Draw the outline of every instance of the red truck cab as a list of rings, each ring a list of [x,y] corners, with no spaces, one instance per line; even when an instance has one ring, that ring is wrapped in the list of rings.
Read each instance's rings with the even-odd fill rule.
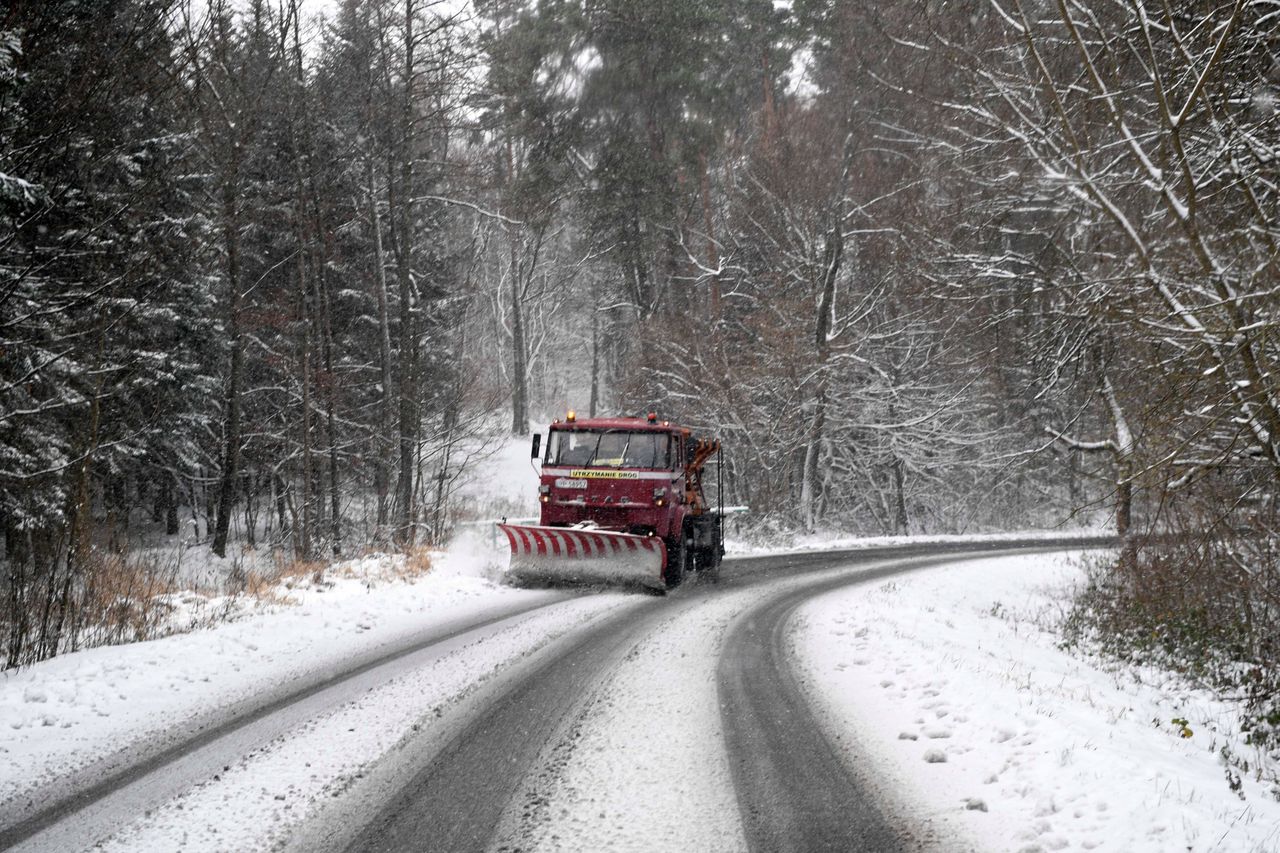
[[[690,431],[654,418],[605,418],[577,419],[572,413],[563,421],[553,421],[548,434],[539,487],[542,526],[564,527],[590,521],[605,529],[669,539],[678,534],[690,509],[691,496],[687,493],[685,478]]]

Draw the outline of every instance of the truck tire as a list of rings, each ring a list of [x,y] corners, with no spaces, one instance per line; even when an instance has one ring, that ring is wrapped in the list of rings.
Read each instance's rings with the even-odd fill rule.
[[[704,574],[707,581],[714,583],[718,583],[720,579],[720,560],[715,552],[717,549],[709,549],[704,551],[703,558],[700,569],[700,574]]]
[[[666,571],[665,582],[667,589],[674,589],[682,583],[688,571],[688,565],[690,557],[690,550],[685,541],[685,537],[681,535],[676,546],[668,548],[668,562]]]

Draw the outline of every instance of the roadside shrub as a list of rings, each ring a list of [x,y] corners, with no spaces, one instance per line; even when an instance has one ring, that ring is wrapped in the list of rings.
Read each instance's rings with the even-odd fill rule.
[[[1280,750],[1280,551],[1270,525],[1257,516],[1233,525],[1196,523],[1182,518],[1179,532],[1134,542],[1131,561],[1095,562],[1066,622],[1064,638],[1067,645],[1085,643],[1117,659],[1167,668],[1244,704],[1242,727],[1248,742],[1266,751]]]

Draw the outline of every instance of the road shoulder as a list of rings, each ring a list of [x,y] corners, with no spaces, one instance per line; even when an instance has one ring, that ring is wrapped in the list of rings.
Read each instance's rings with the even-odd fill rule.
[[[1280,850],[1280,806],[1258,785],[1246,786],[1244,801],[1228,788],[1214,748],[1222,742],[1212,731],[1223,710],[1208,695],[1125,682],[1121,676],[1063,652],[1047,628],[1062,615],[1069,583],[1080,576],[1080,565],[1061,555],[1025,555],[965,560],[911,576],[829,594],[799,609],[792,627],[792,656],[819,718],[834,738],[852,736],[871,753],[871,760],[921,814],[933,820],[965,848],[1011,850],[1105,849],[1155,853],[1172,849]],[[1193,735],[1184,739],[1171,720],[1191,719]],[[867,762],[867,756],[846,754],[847,761]]]

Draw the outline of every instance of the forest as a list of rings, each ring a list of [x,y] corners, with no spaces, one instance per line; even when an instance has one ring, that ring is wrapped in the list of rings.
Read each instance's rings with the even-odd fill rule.
[[[1280,676],[1280,384],[1271,365],[1280,348],[1280,0],[376,0],[339,0],[322,12],[298,0],[9,0],[0,9],[0,617],[6,668],[73,650],[126,599],[165,585],[164,570],[146,557],[163,541],[228,561],[250,549],[313,562],[375,550],[439,545],[466,515],[454,499],[455,482],[485,449],[537,430],[569,408],[598,415],[654,411],[724,440],[726,500],[749,507],[756,531],[933,534],[1091,526],[1113,529],[1123,544],[1077,605],[1081,620],[1200,667],[1228,659],[1240,684],[1262,695]]]

